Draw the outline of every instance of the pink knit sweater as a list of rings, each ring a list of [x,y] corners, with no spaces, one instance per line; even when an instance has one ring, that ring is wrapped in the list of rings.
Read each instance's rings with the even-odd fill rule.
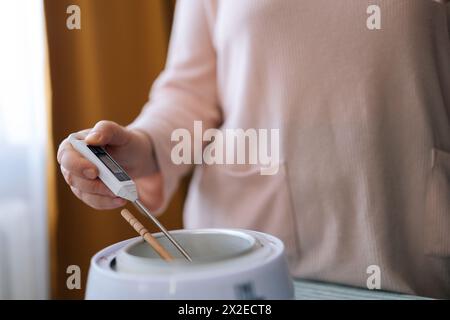
[[[280,170],[274,176],[262,176],[257,165],[196,165],[185,209],[185,227],[239,227],[265,231],[281,238],[286,246],[292,275],[299,277],[365,287],[371,265],[380,266],[382,289],[440,297],[450,297],[450,17],[448,1],[420,0],[210,0],[178,0],[167,66],[153,87],[148,105],[132,125],[148,132],[154,140],[157,159],[164,179],[166,201],[170,197],[179,179],[194,166],[173,164],[171,134],[177,128],[193,129],[194,120],[201,120],[204,128],[275,128],[280,130]],[[367,27],[369,5],[377,5],[380,10],[380,30]]]

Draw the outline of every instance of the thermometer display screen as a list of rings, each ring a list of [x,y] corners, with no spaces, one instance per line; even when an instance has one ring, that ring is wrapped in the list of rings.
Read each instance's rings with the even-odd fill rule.
[[[99,159],[115,176],[119,181],[126,181],[131,180],[130,178],[124,171],[111,157],[102,147],[92,146],[88,146],[88,147]]]

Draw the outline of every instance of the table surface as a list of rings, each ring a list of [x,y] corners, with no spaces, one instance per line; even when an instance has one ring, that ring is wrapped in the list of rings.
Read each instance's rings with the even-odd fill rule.
[[[300,300],[419,300],[430,299],[423,297],[376,290],[371,290],[334,284],[325,283],[303,280],[294,280],[295,299]]]

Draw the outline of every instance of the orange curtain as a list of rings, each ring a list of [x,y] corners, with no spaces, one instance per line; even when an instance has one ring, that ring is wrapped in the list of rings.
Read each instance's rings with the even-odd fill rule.
[[[173,10],[173,1],[159,0],[45,0],[45,8],[49,54],[51,93],[51,108],[50,113],[53,142],[53,159],[59,144],[69,133],[91,127],[99,120],[108,119],[126,125],[135,118],[147,100],[150,86],[164,66]],[[65,299],[83,298],[90,257],[103,247],[136,235],[122,219],[118,211],[96,211],[86,206],[73,195],[59,172],[59,168],[54,164],[53,171],[55,178],[54,188],[50,191],[51,203],[50,226],[52,277],[52,297]],[[160,219],[170,229],[181,228],[181,212],[186,188],[184,183],[184,187],[177,193],[167,211]],[[66,286],[67,277],[66,270],[69,265],[79,265],[82,273],[82,290],[69,290]],[[81,30],[69,30],[66,26],[66,20],[69,15],[65,11],[69,5],[78,5],[81,10]],[[155,230],[150,224],[149,229]]]

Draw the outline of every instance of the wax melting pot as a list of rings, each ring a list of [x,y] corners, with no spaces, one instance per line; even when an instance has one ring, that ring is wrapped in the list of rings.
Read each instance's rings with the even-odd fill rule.
[[[283,242],[270,235],[258,232],[245,230],[211,229],[170,231],[172,235],[189,253],[193,261],[187,261],[162,233],[153,235],[176,258],[170,262],[163,261],[154,250],[139,237],[123,241],[103,249],[92,258],[88,278],[86,299],[293,299],[293,287],[285,259]]]

